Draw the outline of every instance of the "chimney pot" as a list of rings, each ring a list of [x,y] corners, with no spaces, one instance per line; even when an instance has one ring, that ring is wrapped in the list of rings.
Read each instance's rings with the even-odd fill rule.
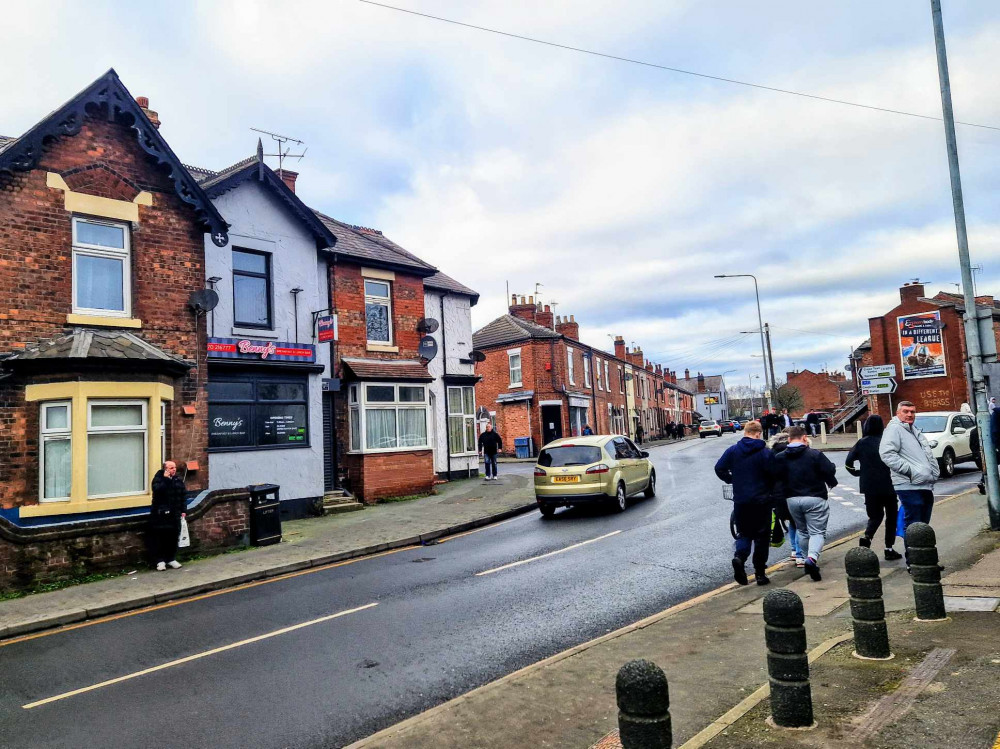
[[[528,304],[534,305],[534,299],[533,295],[529,295],[528,298]]]
[[[550,305],[546,305],[544,306],[544,310],[546,313],[550,313],[551,312]]]
[[[142,108],[149,108],[149,98],[142,96],[136,98],[137,104]]]
[[[278,175],[289,189],[294,193],[298,173],[287,169],[283,169],[278,172]]]
[[[517,303],[517,296],[518,295],[514,294],[511,297],[511,305],[516,305]]]
[[[155,128],[159,129],[161,122],[158,117],[158,113],[149,109],[149,101],[148,97],[140,96],[136,98],[136,102]]]

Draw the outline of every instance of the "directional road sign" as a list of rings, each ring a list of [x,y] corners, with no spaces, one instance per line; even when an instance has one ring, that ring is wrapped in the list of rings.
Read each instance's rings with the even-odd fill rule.
[[[888,395],[893,394],[896,390],[897,384],[895,379],[891,378],[874,378],[870,379],[861,379],[862,394],[867,395]]]
[[[887,364],[883,365],[868,366],[860,368],[860,375],[862,379],[878,379],[893,378],[897,376],[896,368],[894,364]]]

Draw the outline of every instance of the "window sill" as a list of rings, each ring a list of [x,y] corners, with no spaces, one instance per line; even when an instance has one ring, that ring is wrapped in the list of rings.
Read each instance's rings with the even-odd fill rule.
[[[67,315],[66,319],[67,323],[75,325],[102,327],[127,328],[138,329],[142,328],[142,320],[128,317],[101,316],[85,314],[80,314],[72,313]]]
[[[514,384],[513,383],[508,386],[508,389],[518,389],[523,387],[523,382],[518,383]]]
[[[137,495],[80,501],[48,501],[37,505],[21,506],[20,511],[20,517],[38,517],[134,508],[151,505],[151,493]]]
[[[366,455],[409,452],[428,452],[432,451],[432,447],[428,445],[426,446],[419,446],[377,449],[353,450],[349,451],[349,454],[362,456]]]
[[[366,346],[367,350],[370,351],[392,353],[398,353],[399,351],[398,346],[368,342]]]
[[[253,328],[245,328],[234,326],[231,329],[231,334],[238,337],[253,338],[264,340],[278,340],[278,336],[272,329],[268,328],[259,329]]]

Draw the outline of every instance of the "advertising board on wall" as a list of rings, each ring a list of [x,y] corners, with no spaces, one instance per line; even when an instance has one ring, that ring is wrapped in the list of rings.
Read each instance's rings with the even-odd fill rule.
[[[940,312],[935,311],[897,317],[903,379],[913,379],[946,376],[946,365],[940,321]]]
[[[315,362],[315,345],[286,342],[225,338],[208,338],[207,352],[209,359],[238,359],[279,362]]]

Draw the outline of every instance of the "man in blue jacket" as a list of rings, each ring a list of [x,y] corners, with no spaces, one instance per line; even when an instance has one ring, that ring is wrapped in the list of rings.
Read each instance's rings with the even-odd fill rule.
[[[732,562],[735,581],[741,585],[747,585],[749,581],[745,570],[745,564],[753,548],[752,559],[757,585],[766,585],[770,582],[766,575],[766,570],[770,541],[772,508],[770,496],[775,472],[773,454],[762,439],[763,430],[760,421],[749,421],[744,428],[744,438],[726,450],[715,465],[715,473],[720,479],[733,486],[734,517],[737,534]]]

